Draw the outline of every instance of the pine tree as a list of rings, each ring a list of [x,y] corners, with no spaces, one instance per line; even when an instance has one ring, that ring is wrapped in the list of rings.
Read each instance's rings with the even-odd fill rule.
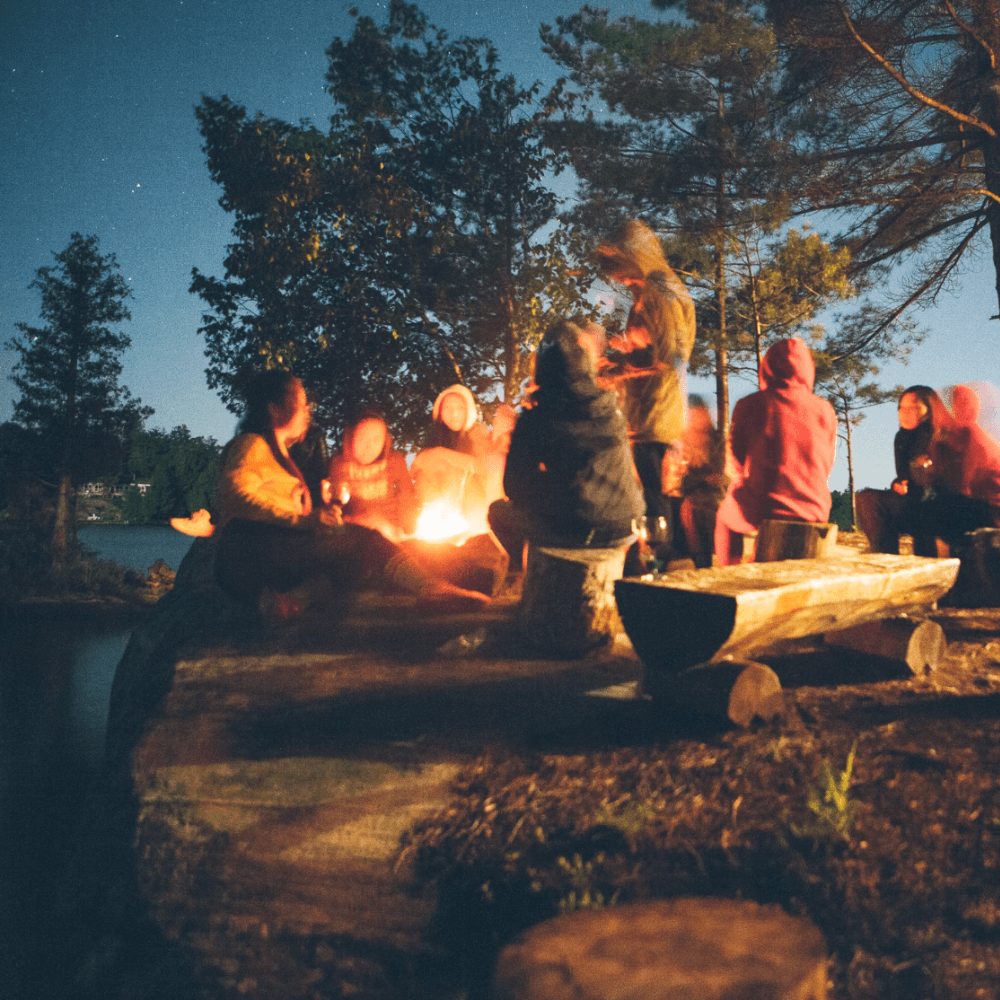
[[[38,268],[32,286],[41,292],[40,326],[17,322],[18,334],[6,345],[19,355],[11,378],[20,393],[14,409],[14,421],[37,432],[58,485],[52,547],[54,570],[61,570],[75,544],[75,486],[88,456],[105,447],[109,436],[120,442],[152,411],[140,405],[120,383],[123,353],[130,345],[129,336],[114,327],[131,318],[125,302],[131,293],[113,254],[101,254],[97,237],[73,233],[66,248],[55,255],[55,264]]]
[[[693,295],[703,288],[698,310],[698,350],[710,349],[715,376],[720,429],[728,426],[730,353],[746,347],[745,331],[732,328],[733,269],[742,248],[763,234],[775,233],[795,209],[794,152],[781,112],[779,55],[776,40],[759,4],[743,0],[658,0],[653,6],[670,11],[670,17],[655,22],[629,17],[611,21],[607,12],[588,7],[542,32],[549,53],[569,71],[568,93],[575,104],[556,133],[582,182],[581,193],[585,206],[577,215],[593,225],[608,226],[608,216],[640,215],[664,237],[672,263],[689,276]]]
[[[809,169],[803,176],[803,192],[815,207],[848,219],[854,274],[883,270],[890,265],[905,268],[899,294],[883,309],[883,320],[864,334],[873,340],[914,302],[933,300],[966,260],[989,240],[1000,303],[1000,6],[993,0],[819,0],[806,4],[793,0],[770,0],[769,7],[787,59],[783,96],[789,111],[797,114],[803,138],[802,152]]]

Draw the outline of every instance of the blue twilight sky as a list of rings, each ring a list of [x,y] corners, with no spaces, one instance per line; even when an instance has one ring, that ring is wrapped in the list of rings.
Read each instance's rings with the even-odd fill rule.
[[[137,0],[0,0],[0,145],[4,159],[0,203],[0,345],[13,334],[15,321],[38,321],[39,294],[28,287],[37,269],[65,246],[72,231],[97,234],[104,252],[115,252],[134,293],[123,381],[156,412],[150,424],[166,428],[185,423],[194,434],[228,439],[235,420],[206,386],[199,326],[200,302],[187,292],[192,266],[219,275],[230,228],[205,163],[192,110],[202,94],[227,95],[251,110],[294,121],[309,118],[323,125],[331,104],[324,91],[325,49],[333,38],[351,31],[350,6],[380,19],[388,5],[382,0]],[[937,387],[974,378],[1000,382],[997,348],[1000,325],[987,322],[998,311],[986,249],[968,265],[949,296],[916,317],[933,332],[906,366],[887,366],[885,384],[925,382]],[[539,50],[538,25],[580,8],[583,0],[423,0],[422,9],[452,36],[485,35],[496,43],[505,67],[524,81],[554,78],[555,69]],[[860,485],[884,485],[891,476],[891,437],[896,427],[894,406],[873,409],[856,434],[856,469]],[[7,378],[16,356],[0,349],[0,421],[11,418],[15,389]],[[608,0],[613,14],[658,17],[646,0]],[[830,485],[845,488],[846,469],[841,455]],[[691,388],[711,394],[710,382],[697,382]],[[736,383],[734,400],[752,387]]]

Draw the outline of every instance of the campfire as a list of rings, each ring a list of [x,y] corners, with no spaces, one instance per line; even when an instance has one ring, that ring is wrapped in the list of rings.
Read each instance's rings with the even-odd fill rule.
[[[459,546],[472,537],[485,531],[487,526],[473,524],[456,504],[446,497],[426,502],[418,517],[414,537],[423,541],[439,543],[447,542]]]

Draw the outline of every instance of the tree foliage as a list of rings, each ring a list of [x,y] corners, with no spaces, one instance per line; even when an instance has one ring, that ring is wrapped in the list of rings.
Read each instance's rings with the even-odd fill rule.
[[[97,237],[73,233],[66,248],[55,255],[54,265],[40,267],[32,284],[41,294],[41,326],[17,322],[18,334],[7,343],[18,356],[11,378],[20,393],[14,408],[14,421],[37,433],[40,447],[48,457],[53,476],[58,479],[60,493],[53,538],[54,559],[63,561],[74,536],[75,480],[100,470],[100,460],[121,452],[114,447],[152,411],[142,406],[119,381],[122,371],[122,356],[131,339],[116,326],[131,317],[125,302],[130,293],[114,254],[101,254]]]
[[[769,5],[788,59],[784,95],[804,129],[803,153],[810,168],[804,189],[815,208],[838,213],[850,223],[847,235],[856,273],[883,268],[887,263],[910,265],[906,280],[882,318],[888,325],[914,302],[932,300],[989,237],[1000,298],[1000,7],[991,0],[820,0],[806,5],[790,0],[771,0]],[[865,334],[871,339],[879,337],[884,326],[876,325]]]
[[[131,318],[126,302],[131,293],[113,254],[101,255],[97,237],[73,233],[66,248],[55,255],[55,265],[39,267],[31,286],[40,290],[42,326],[16,322],[19,334],[6,345],[19,355],[11,377],[20,394],[14,405],[14,422],[40,432],[58,470],[67,465],[73,473],[92,472],[84,465],[108,433],[120,437],[151,411],[141,406],[120,382],[123,354],[132,341],[117,325]]]
[[[794,135],[780,99],[781,69],[777,41],[761,4],[734,0],[659,0],[655,5],[670,15],[657,21],[628,17],[612,20],[607,11],[587,8],[542,32],[549,52],[567,69],[573,110],[554,130],[580,178],[585,218],[606,227],[609,215],[641,214],[666,238],[671,257],[688,276],[699,301],[699,340],[692,367],[714,367],[721,427],[728,421],[728,380],[731,354],[754,356],[765,329],[782,330],[806,319],[828,300],[848,293],[843,281],[824,278],[824,270],[841,266],[832,250],[821,259],[807,251],[826,247],[818,237],[799,243],[781,228],[799,207]],[[781,268],[795,266],[783,279]],[[818,270],[803,274],[810,263]],[[761,297],[773,293],[773,303]]]
[[[149,489],[144,495],[133,489],[126,494],[125,517],[130,523],[163,522],[174,516],[184,516],[200,508],[211,508],[221,448],[214,439],[192,436],[186,426],[181,425],[168,432],[161,430],[141,430],[133,435],[130,442],[128,461],[129,481],[149,483]]]
[[[221,278],[195,272],[192,287],[208,306],[201,326],[207,342],[210,382],[237,409],[242,377],[259,366],[294,367],[317,399],[321,423],[339,429],[351,407],[362,402],[381,406],[404,439],[414,440],[438,389],[459,379],[480,395],[502,384],[509,399],[526,372],[526,357],[553,314],[577,307],[580,278],[570,273],[568,237],[551,227],[558,205],[546,178],[560,164],[542,142],[541,125],[554,109],[540,98],[538,86],[523,88],[499,69],[495,48],[483,39],[449,39],[410,4],[392,0],[385,25],[357,14],[352,35],[329,45],[327,84],[334,105],[329,130],[252,115],[227,98],[204,98],[196,111],[212,176],[223,190],[221,205],[233,215],[233,239]]]

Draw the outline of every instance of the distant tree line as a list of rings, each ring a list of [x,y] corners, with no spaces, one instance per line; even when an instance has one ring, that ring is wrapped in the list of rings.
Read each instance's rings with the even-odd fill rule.
[[[212,505],[220,448],[214,439],[192,436],[184,425],[169,430],[140,430],[130,439],[127,459],[128,483],[149,483],[148,489],[144,494],[134,487],[126,491],[123,516],[130,523],[162,523],[176,516],[186,516],[192,511]]]
[[[111,491],[125,490],[116,503],[117,513],[130,524],[165,523],[170,517],[186,515],[200,507],[211,507],[220,449],[215,439],[193,436],[184,425],[168,430],[137,428],[124,439],[106,438],[103,449],[78,464],[76,487],[86,482],[100,482]],[[9,421],[0,425],[0,510],[19,522],[50,523],[56,510],[57,480],[53,463],[47,460],[40,435]],[[135,486],[144,483],[143,492]]]

